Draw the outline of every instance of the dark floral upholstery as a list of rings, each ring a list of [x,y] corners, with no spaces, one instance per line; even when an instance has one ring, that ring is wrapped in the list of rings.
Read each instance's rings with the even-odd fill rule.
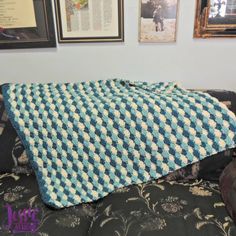
[[[200,236],[204,235],[209,236],[232,236],[236,235],[236,227],[227,213],[221,198],[218,184],[213,182],[199,180],[184,182],[169,182],[160,180],[146,184],[137,185],[127,188],[120,189],[107,197],[98,203],[96,213],[90,228],[89,236],[105,235],[114,236],[173,236]]]
[[[236,236],[236,227],[226,211],[220,196],[219,187],[217,183],[208,181],[198,180],[184,182],[168,181],[161,180],[120,189],[95,203],[91,204],[85,204],[60,210],[54,210],[44,205],[40,197],[36,180],[34,175],[16,175],[11,173],[0,175],[0,235],[14,235],[2,226],[6,224],[7,218],[7,213],[5,209],[6,204],[10,204],[14,209],[33,208],[39,208],[38,216],[39,222],[35,235],[45,236],[52,235],[107,236],[151,236],[155,235],[172,236],[206,235],[209,236]],[[22,235],[32,235],[31,233],[19,234]]]
[[[28,235],[35,235],[46,236],[50,235],[54,236],[63,235],[73,235],[86,236],[89,229],[92,218],[95,214],[95,208],[93,204],[83,204],[79,206],[68,208],[61,210],[55,210],[48,207],[42,202],[38,188],[37,182],[34,175],[16,175],[12,173],[7,175],[7,173],[0,175],[0,235],[14,235],[7,230],[2,226],[7,224],[8,216],[7,212],[5,208],[6,204],[10,204],[13,209],[22,209],[31,207],[32,208],[38,208],[39,210],[37,217],[39,221],[39,224],[35,234],[29,233]],[[28,234],[26,233],[19,235],[26,235]]]

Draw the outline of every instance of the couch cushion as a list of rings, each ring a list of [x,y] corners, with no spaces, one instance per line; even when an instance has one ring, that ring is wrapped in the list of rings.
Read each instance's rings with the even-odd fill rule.
[[[100,236],[125,235],[130,236],[143,235],[147,236],[158,235],[168,236],[177,235],[185,236],[203,235],[212,236],[221,235],[224,231],[232,233],[227,235],[236,235],[236,227],[229,217],[221,200],[218,185],[213,182],[204,181],[176,182],[161,181],[120,189],[94,204],[85,204],[60,210],[53,210],[44,205],[40,198],[38,189],[35,177],[31,175],[25,175],[5,174],[0,176],[0,235],[8,235],[8,230],[2,227],[8,223],[8,214],[6,210],[6,205],[9,204],[12,210],[16,211],[30,208],[39,210],[36,218],[39,220],[35,235],[81,235]]]
[[[7,211],[10,207],[13,211],[17,212],[21,209],[21,213],[25,209],[38,209],[38,214],[37,212],[36,218],[38,221],[36,231],[36,233],[31,235],[48,235],[52,236],[63,235],[72,235],[86,236],[90,225],[91,220],[95,213],[95,207],[91,204],[84,204],[79,206],[68,208],[61,210],[53,210],[44,205],[40,197],[37,182],[34,175],[25,175],[5,174],[0,176],[0,235],[8,235],[9,230],[3,227],[4,226],[8,225],[9,218],[9,214]],[[12,222],[18,223],[21,221],[17,217],[17,220]],[[12,223],[11,231],[15,228]]]
[[[236,223],[236,160],[233,160],[224,170],[220,178],[220,188],[223,200],[229,213]]]
[[[117,235],[126,236],[174,236],[200,236],[205,235],[209,236],[232,235],[236,235],[236,227],[227,213],[221,198],[218,184],[211,182],[199,180],[201,181],[178,182],[156,181],[146,184],[136,185],[118,190],[97,203],[97,210],[89,231],[89,236],[94,236],[101,235],[106,236]]]

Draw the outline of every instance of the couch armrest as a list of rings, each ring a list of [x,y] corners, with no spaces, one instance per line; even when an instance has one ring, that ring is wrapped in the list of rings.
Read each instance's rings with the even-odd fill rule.
[[[222,197],[228,211],[230,215],[236,224],[236,160],[234,160],[225,168],[220,177],[220,188]]]

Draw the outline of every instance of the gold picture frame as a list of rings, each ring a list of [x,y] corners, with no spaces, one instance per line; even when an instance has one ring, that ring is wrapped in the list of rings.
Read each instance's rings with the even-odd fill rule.
[[[196,8],[194,28],[194,38],[202,38],[223,37],[230,37],[228,38],[236,37],[236,1],[232,0],[196,0]]]

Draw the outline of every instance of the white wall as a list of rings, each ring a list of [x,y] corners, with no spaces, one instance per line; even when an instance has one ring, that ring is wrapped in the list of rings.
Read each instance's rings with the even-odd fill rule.
[[[61,44],[55,49],[0,50],[0,71],[1,73],[0,82],[49,82],[54,81],[58,82],[71,81],[94,80],[118,77],[130,80],[167,81],[178,81],[188,88],[216,88],[236,90],[236,66],[235,62],[236,50],[236,39],[220,39],[194,40],[192,37],[193,31],[195,0],[180,0],[177,42],[170,44],[139,44],[137,39],[138,35],[138,0],[124,0],[125,4],[125,43],[85,44]]]

